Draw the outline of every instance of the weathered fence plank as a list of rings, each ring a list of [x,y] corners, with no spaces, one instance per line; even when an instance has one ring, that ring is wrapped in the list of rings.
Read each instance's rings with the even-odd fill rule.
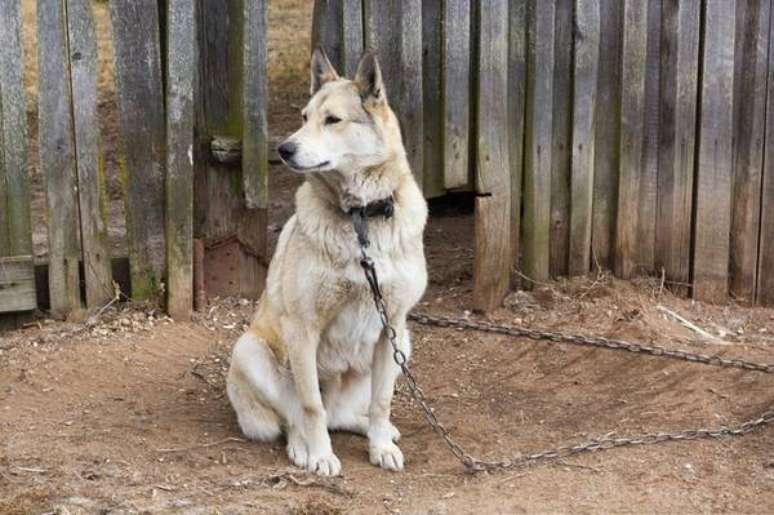
[[[115,54],[115,66],[120,124],[121,149],[126,188],[127,235],[132,279],[132,298],[147,299],[159,293],[165,268],[164,217],[164,166],[165,128],[160,49],[158,3],[154,0],[111,0],[110,6]]]
[[[478,56],[478,80],[476,85],[477,107],[477,147],[476,188],[479,193],[476,204],[474,305],[478,310],[487,311],[499,306],[508,290],[511,264],[510,225],[510,168],[508,164],[509,136],[508,126],[509,118],[507,110],[502,109],[508,98],[508,0],[491,0],[486,8],[478,11],[479,29]]]
[[[700,96],[700,111],[697,160],[695,221],[693,265],[694,297],[700,300],[721,301],[725,299],[728,291],[728,280],[730,241],[731,192],[733,177],[732,142],[733,129],[732,122],[735,24],[735,0],[707,2],[704,6],[704,31]]]
[[[757,270],[762,171],[765,124],[768,64],[770,0],[737,0],[735,46],[734,115],[734,176],[730,241],[730,291],[737,299],[754,302]]]
[[[656,223],[659,137],[660,123],[660,95],[661,13],[662,0],[648,0],[647,15],[647,36],[645,70],[644,109],[644,139],[643,144],[644,160],[639,186],[639,198],[637,240],[637,264],[641,272],[649,272],[655,270],[655,233]]]
[[[660,136],[655,259],[656,268],[663,271],[666,279],[675,291],[687,293],[687,287],[690,280],[690,257],[693,196],[694,158],[695,152],[700,29],[700,0],[686,0],[681,2],[664,2],[662,11],[661,96]]]
[[[27,166],[27,118],[25,94],[23,80],[24,60],[21,37],[22,21],[19,0],[8,0],[0,3],[0,99],[0,216],[3,220],[0,224],[0,257],[8,257],[0,262],[0,311],[12,311],[29,310],[36,308],[35,283],[32,259],[32,249],[29,182]]]
[[[774,155],[774,100],[774,50],[770,45],[768,54],[767,89],[768,99],[766,107],[764,151],[763,169],[761,189],[761,204],[760,227],[756,289],[756,301],[768,305],[774,305],[774,159],[769,158]],[[774,41],[774,23],[769,23],[769,42]]]
[[[600,31],[600,9],[599,0],[575,0],[575,23],[577,32],[574,41],[574,61],[572,106],[571,203],[568,261],[568,273],[572,275],[581,275],[590,271],[593,187],[594,181],[595,127]]]
[[[545,281],[549,275],[550,210],[551,186],[552,110],[545,107],[553,104],[553,71],[555,4],[553,0],[531,0],[528,11],[527,97],[526,102],[524,188],[523,199],[523,269],[525,276],[534,281]]]
[[[268,128],[266,115],[268,104],[267,73],[267,6],[265,0],[244,1],[243,81],[242,94],[243,121],[242,158],[243,182],[246,205],[247,209],[268,208]]]
[[[196,34],[195,3],[191,0],[168,0],[167,33],[166,134],[167,140],[166,179],[166,203],[165,207],[167,276],[167,311],[173,317],[184,318],[189,316],[193,306],[193,192],[194,82],[196,75]]]
[[[79,268],[81,249],[79,235],[78,190],[71,104],[72,100],[70,83],[69,56],[64,3],[58,2],[49,8],[37,10],[38,33],[38,60],[39,66],[38,81],[38,125],[40,173],[45,178],[48,218],[48,278],[51,311],[59,317],[81,308]]]
[[[354,77],[361,56],[364,50],[364,38],[362,0],[341,0],[340,15],[342,64],[340,72],[350,78]]]
[[[592,266],[613,268],[613,247],[616,219],[620,142],[621,49],[622,35],[622,2],[618,0],[600,0],[601,22],[599,66],[597,101],[600,106],[605,106],[597,114],[595,126],[595,150],[592,237]]]
[[[574,0],[556,0],[555,23],[554,66],[552,120],[553,125],[551,167],[551,210],[549,260],[549,271],[552,277],[566,275],[568,261],[570,214],[570,153],[572,129],[572,66],[574,21],[573,16]]]
[[[615,251],[615,272],[619,277],[628,278],[632,276],[637,268],[638,236],[639,189],[644,171],[643,148],[645,135],[644,112],[647,37],[647,3],[640,0],[625,0],[624,5],[624,21],[622,50],[620,159]]]
[[[445,0],[443,4],[442,36],[443,40],[442,82],[443,118],[444,185],[447,189],[460,188],[469,185],[469,149],[470,113],[469,108],[471,67],[470,63],[471,45],[471,5],[470,0]]]
[[[313,12],[312,37],[312,46],[323,48],[332,65],[339,73],[343,73],[344,55],[342,36],[344,35],[342,24],[343,20],[341,14],[343,0],[315,0]]]
[[[97,111],[97,50],[93,6],[91,0],[67,0],[67,16],[71,81],[73,101],[73,118],[80,213],[80,222],[86,290],[86,304],[89,308],[103,306],[113,295],[110,254],[107,227],[107,191],[99,138],[99,127]]]
[[[521,243],[520,239],[522,198],[522,186],[524,162],[524,135],[526,111],[527,30],[527,0],[509,1],[509,24],[508,105],[509,157],[511,192],[510,238],[511,244],[511,265],[519,269],[520,263]],[[520,277],[515,273],[510,280],[513,285],[520,284]]]
[[[442,28],[439,22],[441,14],[441,2],[422,2],[422,27],[423,61],[422,65],[423,81],[423,121],[424,137],[423,158],[424,162],[423,185],[423,192],[426,197],[435,197],[445,194],[444,173],[443,144],[443,124],[444,102],[440,86],[442,79]]]

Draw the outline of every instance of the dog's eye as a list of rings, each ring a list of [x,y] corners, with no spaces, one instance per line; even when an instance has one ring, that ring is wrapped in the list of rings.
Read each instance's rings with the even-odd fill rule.
[[[302,113],[302,119],[304,123],[306,123],[308,118],[307,119],[307,115]]]
[[[335,116],[330,115],[328,116],[327,116],[325,120],[325,124],[328,125],[335,124],[341,121],[341,119]]]

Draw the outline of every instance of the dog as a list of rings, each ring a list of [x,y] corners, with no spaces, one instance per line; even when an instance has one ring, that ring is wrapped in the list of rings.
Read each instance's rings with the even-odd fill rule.
[[[311,60],[311,99],[302,111],[303,125],[277,148],[284,165],[306,178],[295,194],[295,213],[283,227],[268,272],[266,286],[249,329],[240,337],[234,347],[227,382],[227,393],[245,437],[268,442],[285,435],[288,455],[293,464],[322,476],[340,475],[341,464],[332,448],[329,431],[346,431],[367,436],[370,463],[392,471],[403,470],[405,458],[396,443],[401,435],[390,420],[391,402],[399,370],[360,263],[361,253],[349,211],[391,201],[393,213],[369,218],[369,256],[373,260],[398,347],[408,358],[412,347],[405,317],[423,294],[428,280],[422,239],[427,216],[427,204],[411,172],[404,149],[399,123],[390,107],[377,57],[366,51],[352,80],[340,77],[321,48],[314,50]]]

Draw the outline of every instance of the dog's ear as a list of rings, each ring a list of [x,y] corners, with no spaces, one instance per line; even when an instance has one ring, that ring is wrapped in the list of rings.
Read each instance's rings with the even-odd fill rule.
[[[360,95],[364,102],[370,100],[376,102],[383,102],[386,98],[386,94],[379,64],[375,53],[371,51],[367,51],[360,60],[354,81],[358,88]]]
[[[327,82],[339,79],[339,76],[322,48],[316,47],[312,53],[311,62],[311,95],[313,95]]]

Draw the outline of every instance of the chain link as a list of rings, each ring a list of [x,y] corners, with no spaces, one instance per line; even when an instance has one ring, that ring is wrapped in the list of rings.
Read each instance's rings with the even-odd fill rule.
[[[754,418],[735,426],[722,426],[710,429],[704,428],[651,433],[628,437],[606,437],[587,440],[576,444],[566,445],[529,454],[518,454],[499,460],[485,460],[474,457],[455,441],[447,429],[436,416],[408,363],[406,355],[398,346],[396,332],[390,321],[385,302],[381,292],[374,263],[366,253],[368,242],[365,238],[365,244],[360,243],[361,264],[370,287],[376,308],[393,351],[393,358],[406,380],[410,395],[419,406],[429,424],[463,466],[471,472],[503,470],[556,460],[582,453],[616,448],[655,444],[672,441],[683,441],[744,435],[762,426],[774,423],[774,406]],[[480,322],[475,322],[464,319],[411,313],[408,318],[417,323],[430,326],[480,331],[555,343],[564,343],[637,353],[707,365],[740,369],[774,374],[774,365],[758,363],[736,358],[725,358],[679,350],[671,350],[660,346],[629,342],[601,337],[581,336]]]

